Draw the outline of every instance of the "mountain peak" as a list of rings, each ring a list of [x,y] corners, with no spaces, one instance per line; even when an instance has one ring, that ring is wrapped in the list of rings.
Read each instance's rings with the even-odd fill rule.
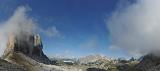
[[[50,64],[50,61],[47,56],[43,53],[42,48],[43,50],[43,46],[40,35],[39,34],[33,35],[26,35],[22,34],[21,36],[11,34],[8,39],[7,47],[5,51],[4,52],[3,57],[4,59],[8,59],[8,55],[13,53],[14,52],[18,53],[19,52],[25,54],[25,55],[30,57],[35,60],[41,63]]]

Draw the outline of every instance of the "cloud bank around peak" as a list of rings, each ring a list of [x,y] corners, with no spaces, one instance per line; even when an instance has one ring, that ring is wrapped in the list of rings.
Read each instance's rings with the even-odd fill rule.
[[[108,19],[107,17],[107,27],[110,33],[111,39],[110,37],[111,45],[112,46],[122,49],[127,52],[127,53],[131,55],[138,56],[144,55],[149,53],[153,53],[157,55],[159,54],[160,48],[160,4],[160,0],[136,0],[136,2],[128,5],[122,6],[121,8],[117,8],[112,14]]]
[[[27,12],[31,11],[32,10],[28,8],[30,7],[21,6],[19,7],[15,10],[13,14],[9,19],[5,21],[0,23],[0,56],[2,55],[6,47],[7,42],[8,38],[9,35],[12,34],[13,34],[20,37],[20,36],[22,33],[23,31],[26,34],[30,34],[28,35],[34,34],[41,33],[49,37],[53,37],[59,35],[59,31],[57,30],[55,26],[49,27],[47,28],[54,28],[52,29],[44,29],[38,26],[40,25],[38,24],[36,19],[29,16],[28,16]]]

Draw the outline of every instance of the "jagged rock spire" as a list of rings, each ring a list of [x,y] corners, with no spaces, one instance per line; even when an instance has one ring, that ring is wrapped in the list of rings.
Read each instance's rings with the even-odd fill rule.
[[[41,38],[39,34],[33,35],[21,34],[20,36],[14,35],[13,34],[9,36],[6,51],[5,49],[3,57],[4,59],[7,55],[12,53],[13,52],[19,52],[24,54],[39,62],[45,63],[48,64],[50,63],[50,61],[47,56],[43,53],[42,48],[43,50],[43,46]]]

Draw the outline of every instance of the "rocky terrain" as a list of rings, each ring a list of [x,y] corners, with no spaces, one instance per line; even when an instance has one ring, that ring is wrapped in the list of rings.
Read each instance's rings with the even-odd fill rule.
[[[118,71],[160,71],[160,57],[151,53],[152,54],[148,54],[142,57],[138,60],[125,63],[121,63],[123,64],[118,67]]]
[[[1,66],[3,70],[6,67],[10,67],[5,69],[7,70],[8,69],[15,71],[19,71],[18,70],[22,71],[117,71],[122,70],[122,71],[127,68],[130,66],[126,66],[128,67],[124,68],[127,63],[130,65],[129,62],[123,63],[123,60],[122,62],[118,62],[118,60],[114,60],[106,57],[105,56],[97,55],[90,55],[82,58],[76,59],[59,59],[55,61],[54,60],[50,60],[43,52],[43,45],[41,39],[39,35],[26,35],[25,33],[21,33],[21,35],[10,35],[8,41],[6,49],[2,57],[3,60],[2,61],[7,64],[5,67],[5,64]],[[16,69],[18,69],[17,70],[13,70]]]
[[[149,54],[145,56],[144,56],[140,63],[136,66],[136,70],[141,71],[159,71],[160,69],[160,57],[153,54]]]
[[[0,67],[5,70],[1,70],[4,71],[19,71],[17,70],[24,71],[78,71],[82,69],[78,69],[74,67],[62,66],[51,65],[54,64],[50,59],[49,61],[49,58],[44,54],[42,48],[43,50],[43,47],[41,39],[39,35],[29,35],[25,33],[22,32],[20,35],[12,35],[12,33],[9,37],[6,49],[3,54],[1,63],[5,63],[0,66]]]
[[[43,52],[43,45],[41,39],[41,38],[38,34],[36,35],[27,35],[22,33],[21,36],[14,35],[10,35],[8,41],[6,49],[1,59],[0,60],[0,71],[159,71],[160,69],[160,57],[156,56],[152,54],[149,54],[140,59],[140,63],[139,60],[135,60],[134,58],[129,59],[131,60],[119,59],[114,59],[108,58],[104,56],[98,55],[91,55],[77,59],[54,59],[50,60]]]
[[[27,71],[25,70],[27,69],[22,66],[10,63],[4,60],[0,59],[0,71]]]

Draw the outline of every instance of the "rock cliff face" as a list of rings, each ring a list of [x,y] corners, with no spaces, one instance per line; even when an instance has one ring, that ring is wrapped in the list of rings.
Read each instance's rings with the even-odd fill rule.
[[[41,38],[38,34],[36,35],[31,35],[21,34],[21,36],[15,35],[10,35],[8,41],[6,51],[5,49],[3,57],[4,59],[7,58],[8,55],[13,53],[14,52],[19,52],[25,54],[25,55],[30,57],[35,60],[41,63],[50,64],[51,62],[48,58],[43,52],[42,49],[43,49],[43,45],[41,39]]]

